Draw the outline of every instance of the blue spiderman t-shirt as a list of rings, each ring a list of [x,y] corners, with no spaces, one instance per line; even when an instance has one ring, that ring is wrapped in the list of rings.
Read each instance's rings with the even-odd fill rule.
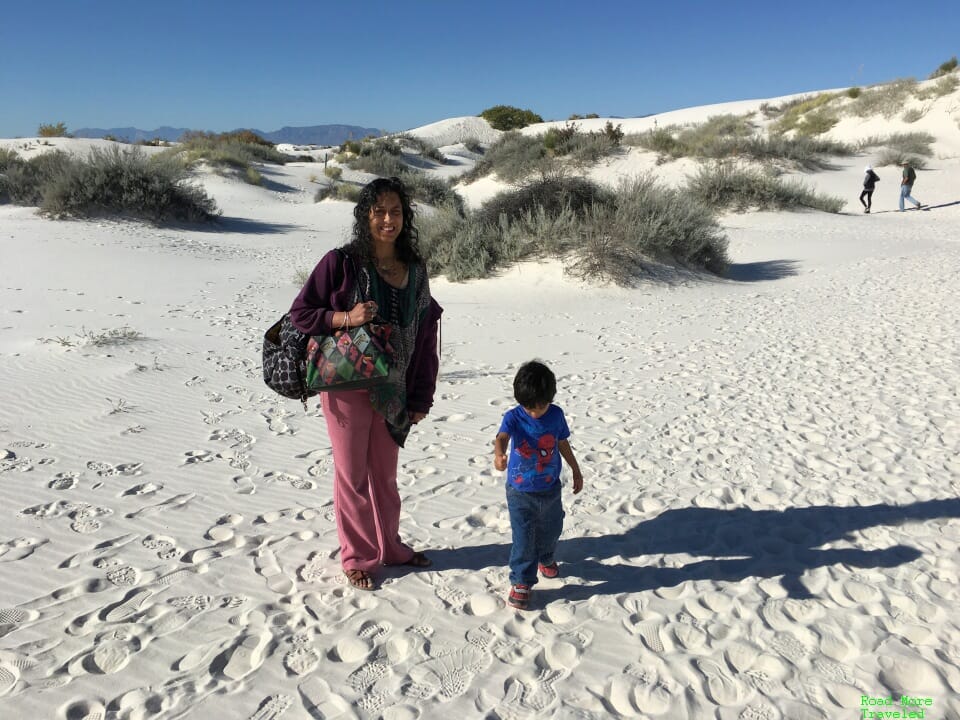
[[[542,492],[558,486],[562,463],[558,447],[559,442],[568,438],[570,434],[563,411],[552,403],[544,415],[537,419],[533,418],[519,405],[505,414],[498,432],[508,434],[511,440],[507,471],[507,484],[517,490],[528,492]]]

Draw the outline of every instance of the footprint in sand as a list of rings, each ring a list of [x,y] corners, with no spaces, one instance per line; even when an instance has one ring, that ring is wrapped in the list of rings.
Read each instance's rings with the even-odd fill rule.
[[[342,697],[332,692],[327,682],[315,674],[300,684],[298,688],[304,699],[306,708],[311,715],[328,720],[343,720],[356,717],[349,703]]]
[[[232,680],[239,680],[261,665],[263,661],[265,651],[271,636],[267,631],[261,631],[243,635],[233,650],[228,652],[226,664],[222,671],[225,676]]]
[[[6,541],[0,543],[0,563],[7,562],[15,562],[26,558],[33,554],[37,549],[48,542],[48,539],[19,537]]]
[[[313,645],[311,632],[301,632],[292,636],[288,642],[293,646],[285,655],[283,659],[284,666],[295,675],[302,676],[309,674],[316,668],[322,658]]]
[[[294,592],[296,588],[296,584],[294,580],[283,573],[277,561],[274,553],[268,548],[263,548],[254,561],[255,571],[266,579],[267,586],[271,591],[283,595],[288,595]]]
[[[266,698],[248,720],[277,720],[293,703],[293,698],[282,694],[278,694]]]

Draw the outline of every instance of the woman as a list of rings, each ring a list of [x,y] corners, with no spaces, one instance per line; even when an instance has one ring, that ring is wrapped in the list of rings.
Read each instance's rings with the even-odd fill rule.
[[[432,405],[439,364],[437,353],[437,328],[442,309],[431,297],[425,265],[418,252],[418,238],[410,198],[399,178],[378,179],[364,186],[354,211],[352,238],[344,247],[327,253],[318,263],[290,309],[292,323],[305,334],[322,335],[339,328],[359,326],[378,316],[393,326],[394,365],[386,382],[375,389],[322,393],[322,406],[334,456],[334,502],[343,570],[351,585],[364,591],[376,587],[372,572],[381,565],[409,565],[420,568],[429,567],[431,561],[402,542],[399,535],[400,498],[397,486],[398,455],[411,427],[426,416]]]

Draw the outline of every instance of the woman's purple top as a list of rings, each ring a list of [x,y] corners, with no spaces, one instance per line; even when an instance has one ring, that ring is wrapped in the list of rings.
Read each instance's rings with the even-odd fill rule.
[[[302,332],[311,335],[325,335],[333,331],[333,316],[335,312],[347,312],[352,309],[351,302],[356,284],[356,276],[353,263],[343,262],[341,254],[335,249],[323,256],[294,300],[289,312],[292,324]],[[412,412],[428,413],[432,406],[439,366],[437,347],[437,333],[439,320],[443,310],[432,297],[426,317],[420,325],[416,338],[415,347],[405,378],[408,410]]]

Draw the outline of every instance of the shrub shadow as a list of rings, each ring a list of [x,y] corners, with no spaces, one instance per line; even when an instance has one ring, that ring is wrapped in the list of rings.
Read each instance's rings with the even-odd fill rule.
[[[221,216],[207,226],[193,227],[189,229],[207,232],[249,234],[281,234],[299,229],[300,226],[291,224],[263,222],[239,217]]]
[[[794,260],[773,260],[753,263],[738,263],[730,265],[725,275],[727,279],[739,282],[758,282],[776,280],[798,275],[799,262]]]
[[[565,575],[595,583],[590,585],[573,584],[537,591],[543,603],[559,598],[577,600],[599,595],[642,592],[698,580],[737,582],[749,577],[781,577],[780,583],[790,597],[801,599],[815,597],[800,579],[804,572],[815,568],[838,564],[854,568],[894,567],[920,558],[918,549],[901,544],[874,550],[854,548],[820,549],[823,545],[841,540],[852,541],[851,533],[867,528],[942,518],[960,518],[960,497],[925,501],[903,506],[884,504],[848,507],[818,506],[777,510],[686,508],[665,511],[618,534],[564,539],[560,542],[557,554]],[[437,570],[452,568],[474,570],[508,563],[510,542],[459,548],[434,550],[429,553]],[[676,554],[705,557],[677,567],[638,566],[617,560]],[[661,559],[649,558],[651,564]]]

